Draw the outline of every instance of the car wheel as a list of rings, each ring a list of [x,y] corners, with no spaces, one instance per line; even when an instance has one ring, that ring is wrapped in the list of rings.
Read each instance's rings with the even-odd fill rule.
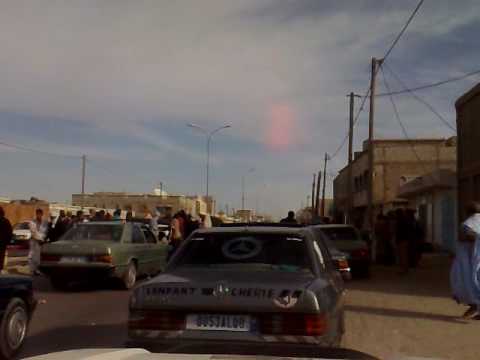
[[[9,359],[15,355],[19,351],[23,344],[27,333],[29,318],[26,304],[21,298],[13,298],[8,305],[3,316],[0,327],[0,359]]]
[[[66,280],[61,278],[55,277],[51,277],[50,280],[52,287],[57,290],[67,290],[68,288],[69,282]]]
[[[135,262],[131,261],[130,262],[127,267],[127,269],[123,277],[123,287],[126,289],[132,289],[136,282],[137,272],[137,268]]]

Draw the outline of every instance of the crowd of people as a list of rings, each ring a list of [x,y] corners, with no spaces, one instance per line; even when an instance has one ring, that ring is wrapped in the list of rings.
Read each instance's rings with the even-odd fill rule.
[[[420,261],[424,247],[424,232],[422,227],[415,216],[415,210],[411,209],[403,209],[399,208],[394,211],[390,211],[387,215],[381,214],[378,215],[374,230],[377,262],[384,265],[392,265],[396,263],[400,266],[400,274],[405,274],[409,272],[409,269],[417,267]]]

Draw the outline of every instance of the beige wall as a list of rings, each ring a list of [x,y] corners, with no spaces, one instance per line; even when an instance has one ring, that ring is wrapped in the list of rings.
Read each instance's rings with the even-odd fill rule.
[[[447,169],[456,170],[456,146],[454,141],[421,139],[413,141],[414,153],[411,142],[399,140],[376,140],[374,144],[374,164],[373,193],[374,203],[378,205],[390,203],[396,199],[402,176],[413,178],[438,169]],[[358,155],[352,164],[352,187],[354,191],[353,203],[354,207],[366,207],[368,199],[368,193],[367,189],[368,183],[368,153],[365,151]],[[348,203],[348,167],[345,167],[334,180],[334,197],[336,210],[346,211]],[[357,191],[355,191],[355,184],[357,178]],[[421,161],[420,163],[415,153],[416,152]]]

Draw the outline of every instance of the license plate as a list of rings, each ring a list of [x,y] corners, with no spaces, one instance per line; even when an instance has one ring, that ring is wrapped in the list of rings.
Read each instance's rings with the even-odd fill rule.
[[[186,328],[192,330],[202,330],[225,331],[247,332],[250,331],[250,316],[246,315],[234,315],[212,314],[191,314],[187,316]]]
[[[61,257],[60,262],[63,263],[86,263],[87,261],[88,260],[84,257]]]

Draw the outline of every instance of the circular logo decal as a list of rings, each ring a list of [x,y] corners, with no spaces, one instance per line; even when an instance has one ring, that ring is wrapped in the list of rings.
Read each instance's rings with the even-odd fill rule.
[[[242,238],[234,238],[226,241],[222,247],[222,252],[225,257],[235,260],[242,260],[254,257],[260,253],[262,249],[262,243],[255,238],[247,237]]]

